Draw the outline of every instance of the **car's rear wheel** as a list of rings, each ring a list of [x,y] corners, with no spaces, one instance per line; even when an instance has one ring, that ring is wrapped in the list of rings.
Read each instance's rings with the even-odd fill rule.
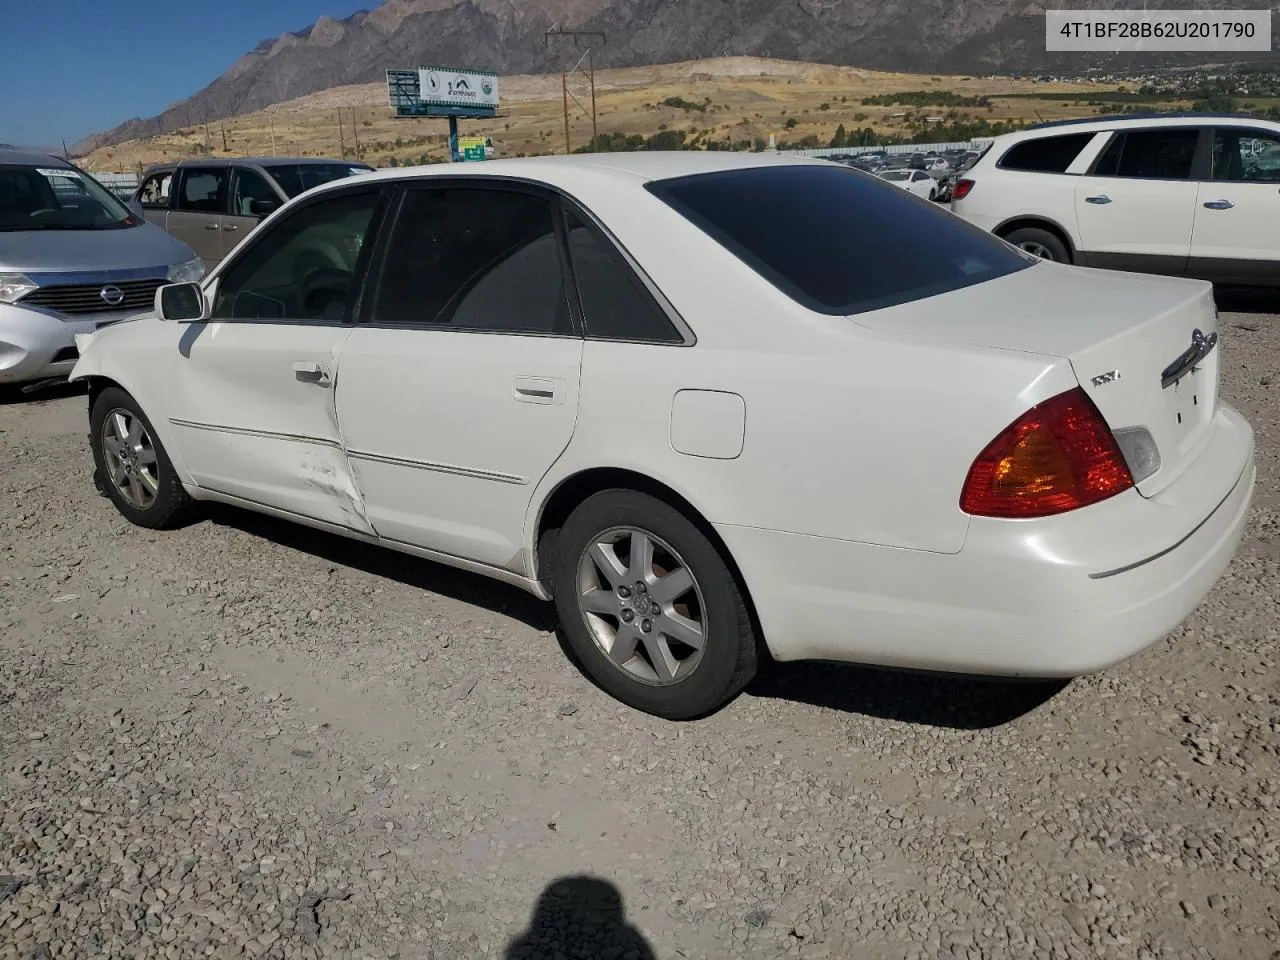
[[[746,603],[734,576],[714,544],[685,515],[659,499],[634,491],[609,489],[589,497],[568,518],[561,529],[552,580],[555,600],[565,635],[585,671],[603,690],[636,709],[670,719],[688,719],[712,712],[737,694],[754,675],[757,661],[756,638]]]
[[[132,397],[118,387],[108,387],[95,398],[90,414],[91,446],[99,485],[123,516],[135,525],[155,529],[173,528],[184,523],[194,511],[195,503],[184,489],[150,422]]]
[[[1072,262],[1070,254],[1065,244],[1057,235],[1045,229],[1033,227],[1024,227],[1011,232],[1004,238],[1009,242],[1027,252],[1044,259],[1067,264]]]

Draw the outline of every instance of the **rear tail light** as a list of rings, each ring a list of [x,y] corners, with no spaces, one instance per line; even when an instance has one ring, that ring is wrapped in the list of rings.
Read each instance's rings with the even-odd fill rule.
[[[1134,486],[1130,470],[1112,433],[1088,395],[1079,386],[1031,408],[996,437],[973,462],[961,493],[960,508],[971,515],[1004,518],[1033,518],[1059,514],[1110,498]]]
[[[970,193],[976,183],[973,180],[964,178],[957,180],[953,188],[952,199],[957,200],[962,199]]]

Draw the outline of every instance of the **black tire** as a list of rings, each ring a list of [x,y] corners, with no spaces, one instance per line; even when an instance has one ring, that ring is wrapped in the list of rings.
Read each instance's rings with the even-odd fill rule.
[[[186,524],[194,516],[198,505],[185,491],[151,423],[134,399],[119,387],[107,387],[94,399],[90,413],[90,440],[95,468],[95,482],[127,520],[138,526],[153,529],[172,529]],[[155,456],[156,487],[153,499],[142,508],[130,502],[121,488],[110,480],[111,474],[107,467],[104,434],[107,419],[118,411],[138,419],[144,428]]]
[[[588,676],[613,697],[638,710],[671,720],[693,719],[711,713],[732,699],[753,678],[757,668],[757,639],[747,604],[735,577],[715,545],[680,511],[651,495],[616,488],[592,495],[574,510],[560,530],[551,578],[555,601],[565,637]],[[696,587],[684,596],[693,598],[703,632],[702,657],[685,660],[665,686],[643,681],[612,661],[598,641],[581,606],[580,566],[588,550],[618,528],[635,528],[655,539],[655,557],[664,556],[666,546],[691,575]],[[653,662],[642,642],[636,647],[640,659],[636,668],[643,670]],[[679,678],[679,668],[692,662],[688,675]],[[664,565],[659,559],[651,569]],[[614,616],[614,627],[622,622]]]
[[[1041,228],[1031,227],[1024,227],[1011,232],[1004,238],[1010,243],[1023,249],[1055,262],[1067,264],[1072,263],[1072,257],[1066,245],[1055,233]]]

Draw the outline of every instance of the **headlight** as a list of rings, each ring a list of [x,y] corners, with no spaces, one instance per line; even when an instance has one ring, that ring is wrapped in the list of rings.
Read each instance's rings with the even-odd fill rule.
[[[197,282],[201,280],[205,273],[205,268],[200,258],[195,258],[184,263],[172,266],[168,272],[168,280],[174,283]]]
[[[37,285],[28,277],[22,274],[14,273],[0,273],[0,303],[13,303],[37,289]]]

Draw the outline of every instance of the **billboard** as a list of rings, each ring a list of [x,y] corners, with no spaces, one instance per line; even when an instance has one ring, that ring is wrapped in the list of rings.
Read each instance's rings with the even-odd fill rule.
[[[444,117],[451,116],[484,118],[496,115],[499,101],[497,76],[493,72],[436,67],[425,67],[412,70],[390,70],[386,72],[389,105],[393,107],[398,117]]]

